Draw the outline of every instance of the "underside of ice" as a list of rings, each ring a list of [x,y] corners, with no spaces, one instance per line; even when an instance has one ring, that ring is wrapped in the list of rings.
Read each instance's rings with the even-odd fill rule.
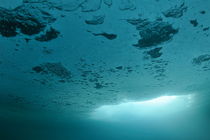
[[[210,21],[208,17],[210,12],[209,1],[185,0],[168,1],[164,0],[143,1],[135,0],[22,0],[17,1],[7,0],[0,0],[0,7],[0,102],[0,106],[6,106],[11,109],[24,110],[30,109],[47,111],[51,110],[73,114],[87,113],[102,105],[119,103],[126,99],[142,100],[143,99],[157,97],[163,94],[167,94],[195,92],[208,93],[209,91],[210,62],[209,37],[210,32],[209,27]]]

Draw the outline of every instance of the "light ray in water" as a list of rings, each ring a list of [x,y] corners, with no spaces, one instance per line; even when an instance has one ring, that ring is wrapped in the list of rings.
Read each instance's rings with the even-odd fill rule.
[[[189,94],[191,95],[170,96],[163,96],[149,100],[143,101],[130,101],[126,102],[116,105],[105,105],[95,109],[91,116],[92,119],[101,120],[119,120],[123,119],[124,120],[132,118],[155,118],[164,117],[189,109],[193,104],[193,94]]]

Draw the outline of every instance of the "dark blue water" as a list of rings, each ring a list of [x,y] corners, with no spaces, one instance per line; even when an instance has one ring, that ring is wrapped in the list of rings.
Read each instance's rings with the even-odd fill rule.
[[[54,140],[64,140],[68,139],[73,140],[108,140],[133,140],[146,139],[166,140],[170,139],[172,140],[187,139],[198,140],[200,139],[205,140],[209,140],[209,125],[210,121],[209,116],[209,108],[198,108],[195,110],[184,112],[180,112],[180,114],[174,114],[173,116],[162,118],[156,118],[154,113],[153,119],[131,120],[127,118],[120,122],[100,121],[74,118],[69,118],[66,120],[58,120],[62,117],[57,118],[53,117],[43,117],[43,120],[27,119],[23,120],[15,118],[11,119],[1,119],[1,138],[8,140],[12,139],[25,140],[29,139],[34,140],[43,140],[47,139]]]
[[[0,140],[210,140],[210,7],[210,1],[204,0],[0,0]]]

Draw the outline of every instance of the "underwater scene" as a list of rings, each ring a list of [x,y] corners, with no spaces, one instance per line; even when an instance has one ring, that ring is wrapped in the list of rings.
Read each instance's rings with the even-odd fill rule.
[[[210,0],[205,0],[0,0],[0,140],[210,140]]]

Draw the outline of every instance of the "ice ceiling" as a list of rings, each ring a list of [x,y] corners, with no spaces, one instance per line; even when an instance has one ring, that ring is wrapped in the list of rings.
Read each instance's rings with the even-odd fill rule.
[[[202,0],[112,0],[59,0],[14,0],[1,0],[0,5],[0,94],[0,106],[2,111],[16,112],[32,110],[35,111],[50,111],[67,112],[71,114],[86,113],[101,106],[118,104],[124,100],[144,100],[158,97],[165,93],[173,93],[173,95],[185,93],[186,94],[196,93],[203,94],[209,93],[210,59],[210,40],[209,36],[210,21],[209,17],[210,13],[209,1]]]

